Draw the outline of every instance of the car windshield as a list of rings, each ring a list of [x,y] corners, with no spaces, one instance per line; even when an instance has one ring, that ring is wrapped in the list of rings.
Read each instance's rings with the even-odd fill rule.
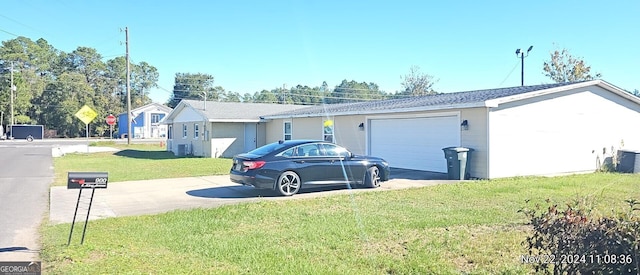
[[[247,154],[256,155],[254,156],[260,157],[281,149],[287,146],[288,145],[280,143],[278,142],[274,142],[276,143],[271,143],[247,152]]]

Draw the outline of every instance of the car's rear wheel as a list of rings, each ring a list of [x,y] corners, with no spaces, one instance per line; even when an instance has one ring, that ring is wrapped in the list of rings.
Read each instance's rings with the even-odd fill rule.
[[[380,186],[380,171],[378,167],[377,166],[373,166],[369,168],[368,168],[365,175],[364,186],[370,188],[376,188]]]
[[[301,187],[301,183],[300,178],[295,172],[291,171],[286,171],[280,175],[276,184],[276,191],[280,194],[285,196],[289,196],[293,195],[297,193]]]

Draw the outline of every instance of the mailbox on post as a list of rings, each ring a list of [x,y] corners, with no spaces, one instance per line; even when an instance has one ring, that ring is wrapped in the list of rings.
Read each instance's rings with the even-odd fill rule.
[[[68,241],[68,245],[70,244],[77,215],[82,195],[82,190],[87,189],[91,189],[91,195],[87,210],[81,242],[83,244],[92,204],[95,191],[98,188],[106,189],[108,181],[108,172],[68,172],[68,178],[67,189],[79,189],[78,198],[72,222]]]
[[[70,189],[93,188],[107,188],[108,178],[108,172],[68,172],[68,181],[67,188]]]

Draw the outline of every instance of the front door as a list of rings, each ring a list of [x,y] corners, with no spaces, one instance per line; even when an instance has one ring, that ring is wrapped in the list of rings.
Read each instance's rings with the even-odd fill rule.
[[[244,123],[244,152],[247,152],[252,150],[256,148],[257,134],[257,124],[255,123]]]

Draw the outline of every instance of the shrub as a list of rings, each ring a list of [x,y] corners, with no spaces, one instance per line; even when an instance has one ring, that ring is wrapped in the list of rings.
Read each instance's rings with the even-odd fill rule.
[[[634,200],[627,200],[630,207],[629,211],[615,215],[611,217],[597,216],[591,207],[583,201],[577,201],[567,204],[566,209],[560,210],[557,205],[552,205],[547,199],[548,208],[544,210],[538,205],[533,209],[525,209],[521,210],[527,217],[533,230],[523,243],[527,247],[529,255],[523,255],[521,260],[532,265],[536,273],[571,274],[640,274],[640,218],[636,215],[640,208],[640,203]]]

